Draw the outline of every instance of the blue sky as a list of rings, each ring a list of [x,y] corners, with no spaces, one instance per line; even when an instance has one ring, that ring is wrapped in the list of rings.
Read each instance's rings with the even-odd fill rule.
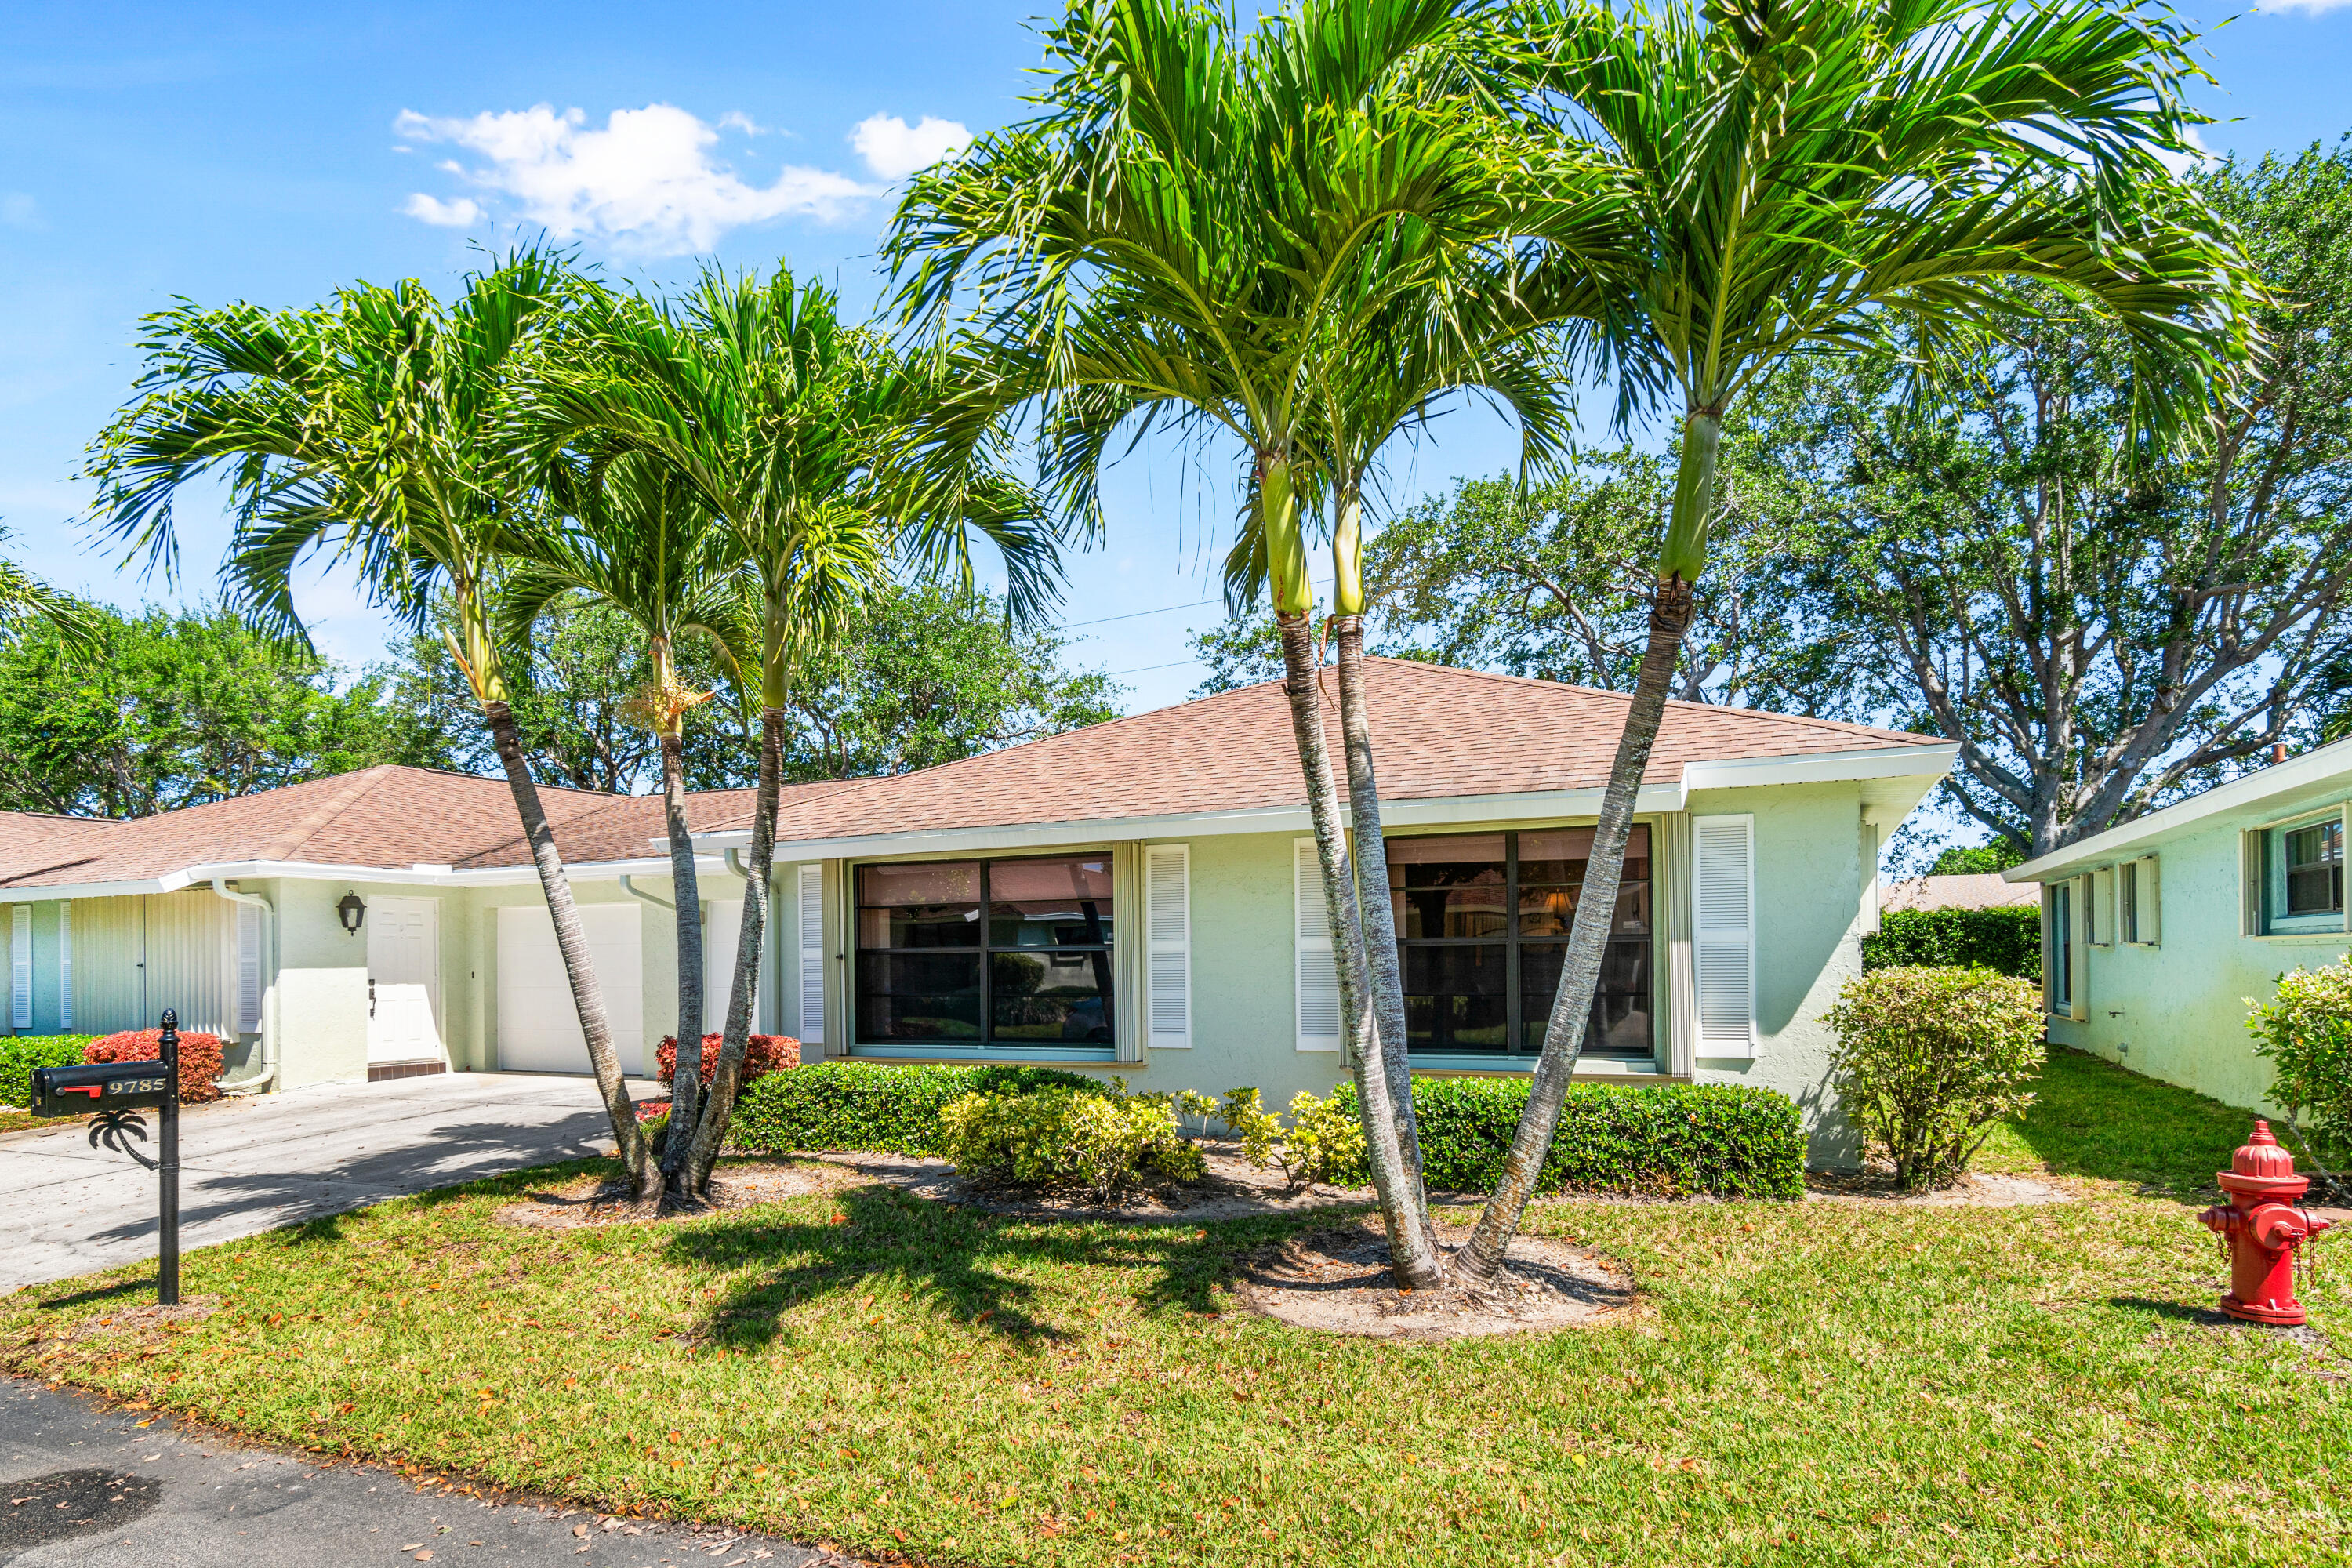
[[[304,304],[352,279],[449,280],[481,239],[551,226],[616,273],[656,285],[687,277],[706,259],[763,269],[780,258],[835,279],[854,306],[876,300],[871,255],[890,205],[890,183],[961,137],[1016,119],[1040,50],[1024,22],[1039,2],[722,5],[67,5],[32,2],[0,9],[0,521],[16,531],[13,551],[51,581],[120,604],[202,595],[227,529],[197,497],[182,510],[190,574],[177,592],[117,569],[73,521],[87,492],[73,478],[83,446],[129,390],[139,317],[174,298]],[[1136,710],[1179,700],[1198,679],[1184,637],[1218,620],[1213,575],[1232,504],[1228,468],[1156,450],[1136,458],[1110,484],[1108,546],[1071,561],[1067,610],[1084,662],[1120,674]],[[2352,61],[2352,0],[2243,16],[2210,35],[2209,147],[2244,154],[2298,146],[2352,129],[2343,86]],[[1510,461],[1512,438],[1490,418],[1466,412],[1445,422],[1395,475],[1391,496],[1403,501]],[[324,648],[352,666],[382,657],[389,628],[341,581],[325,580],[302,597]]]

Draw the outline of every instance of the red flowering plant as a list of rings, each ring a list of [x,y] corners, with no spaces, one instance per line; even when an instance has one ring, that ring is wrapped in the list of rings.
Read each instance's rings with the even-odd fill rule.
[[[764,1075],[799,1066],[800,1041],[791,1037],[751,1035],[747,1039],[743,1070],[739,1089]],[[723,1037],[717,1032],[705,1035],[698,1075],[702,1087],[707,1089],[713,1081]],[[656,1050],[656,1061],[660,1079],[665,1085],[673,1081],[677,1064],[677,1043],[674,1036],[664,1037]],[[638,1101],[635,1107],[638,1121],[645,1123],[667,1118],[673,1105],[670,1098]]]
[[[184,1030],[178,1035],[179,1099],[183,1104],[204,1103],[221,1097],[215,1082],[226,1071],[222,1040],[215,1034]],[[161,1035],[159,1030],[132,1030],[110,1034],[89,1042],[83,1048],[83,1062],[89,1064],[158,1060],[161,1057]]]

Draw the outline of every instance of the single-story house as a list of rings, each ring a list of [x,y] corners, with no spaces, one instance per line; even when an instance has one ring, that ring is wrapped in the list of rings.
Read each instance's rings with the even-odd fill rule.
[[[1268,682],[896,777],[806,784],[786,790],[776,831],[774,912],[758,1023],[803,1041],[803,1058],[1051,1062],[1121,1074],[1140,1089],[1260,1087],[1272,1105],[1343,1076],[1331,953],[1285,696]],[[584,1071],[586,1062],[548,919],[503,781],[383,766],[130,823],[15,817],[0,829],[0,901],[14,922],[10,1015],[18,1031],[125,1027],[176,1005],[184,1023],[236,1037],[233,1075],[274,1074],[272,1087],[456,1068]],[[1584,1073],[1623,1079],[1759,1082],[1823,1110],[1827,1035],[1819,1021],[1877,920],[1877,846],[1951,766],[1949,742],[1822,720],[1676,702],[1651,756]],[[1533,1063],[1627,699],[1617,693],[1380,658],[1368,668],[1414,1064],[1432,1073],[1525,1072]],[[628,1070],[644,1073],[675,1019],[674,918],[658,799],[541,792],[574,882]],[[692,795],[716,1027],[737,928],[751,792]]]
[[[2345,847],[2352,820],[2352,740],[2316,748],[2017,867],[2004,874],[2012,882],[2037,886],[2043,910],[2044,994],[2052,1040],[2108,1057],[2140,1073],[2178,1083],[2235,1105],[2263,1106],[2272,1079],[2268,1063],[2252,1053],[2247,999],[2268,999],[2284,971],[2337,962],[2352,945],[2345,897]]]
[[[2009,907],[2035,907],[2040,898],[2034,887],[2014,885],[1998,873],[1964,873],[1918,876],[1890,880],[1885,887],[1881,905],[1883,912],[1905,912],[1948,909],[1969,910]]]

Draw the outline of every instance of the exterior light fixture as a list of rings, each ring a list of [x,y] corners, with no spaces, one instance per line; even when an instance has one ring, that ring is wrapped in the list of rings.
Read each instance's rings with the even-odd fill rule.
[[[361,930],[364,921],[366,906],[356,893],[348,891],[335,906],[342,927],[347,933],[355,934]]]

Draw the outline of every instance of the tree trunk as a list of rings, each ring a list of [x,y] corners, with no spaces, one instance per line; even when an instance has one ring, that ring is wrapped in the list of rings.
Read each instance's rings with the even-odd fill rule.
[[[1339,652],[1339,681],[1342,731],[1354,839],[1355,881],[1360,889],[1367,996],[1381,1070],[1386,1080],[1412,1211],[1422,1228],[1431,1258],[1440,1256],[1430,1221],[1414,1109],[1399,952],[1373,761],[1363,669],[1363,624],[1360,615],[1335,618],[1333,628]]]
[[[1602,804],[1559,980],[1528,1098],[1499,1181],[1471,1238],[1454,1260],[1456,1273],[1473,1288],[1493,1280],[1533,1193],[1555,1135],[1584,1038],[1612,927],[1638,790],[1662,718],[1681,643],[1693,612],[1691,583],[1674,577],[1658,584],[1647,645]]]
[[[775,706],[762,709],[758,789],[745,887],[744,908],[720,1052],[701,1116],[695,1129],[684,1174],[684,1190],[698,1196],[706,1194],[710,1173],[724,1142],[742,1073],[769,914],[774,826],[779,800],[784,712]]]
[[[1430,1246],[1425,1218],[1417,1211],[1418,1186],[1400,1143],[1398,1121],[1365,984],[1361,922],[1335,782],[1326,742],[1312,635],[1305,614],[1276,615],[1286,673],[1286,687],[1307,793],[1333,942],[1342,1014],[1350,1042],[1350,1064],[1367,1141],[1368,1159],[1382,1211],[1395,1278],[1407,1288],[1431,1289],[1444,1283],[1444,1268]]]
[[[683,1191],[681,1176],[699,1110],[704,972],[701,915],[691,833],[686,812],[681,736],[666,731],[660,735],[666,818],[671,863],[677,949],[677,1026],[671,1114],[660,1160],[661,1170],[674,1190]]]
[[[509,705],[494,700],[484,704],[485,716],[530,848],[568,978],[593,1070],[614,1131],[617,1152],[625,1171],[632,1196],[641,1201],[659,1190],[660,1179],[647,1142],[642,1135],[625,1084],[606,1009],[569,881],[529,769]]]

